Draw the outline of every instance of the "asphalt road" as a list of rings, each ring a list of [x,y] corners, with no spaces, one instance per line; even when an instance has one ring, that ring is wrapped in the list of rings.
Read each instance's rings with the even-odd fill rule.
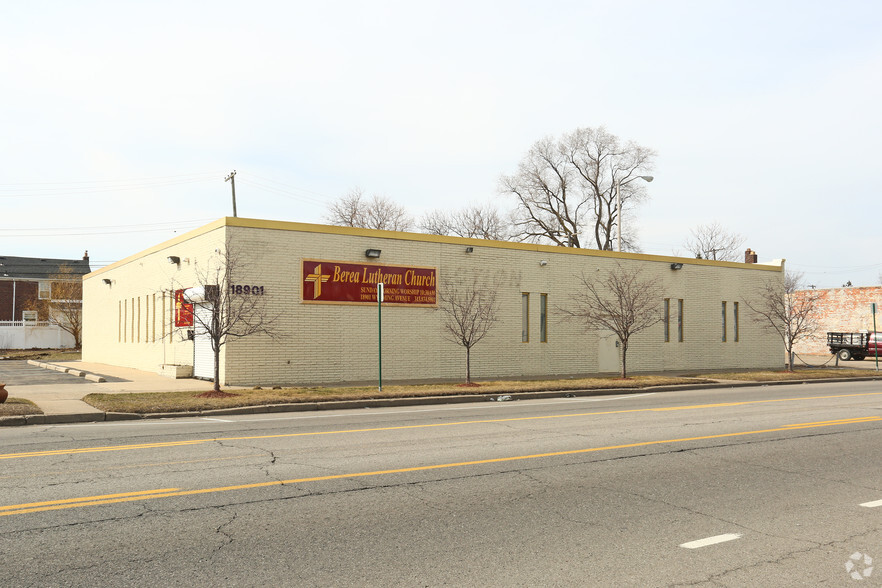
[[[882,386],[878,381],[829,385],[793,385],[657,394],[350,411],[12,428],[0,432],[0,554],[4,586],[816,586],[882,585],[882,565],[872,571],[871,558],[882,558]]]

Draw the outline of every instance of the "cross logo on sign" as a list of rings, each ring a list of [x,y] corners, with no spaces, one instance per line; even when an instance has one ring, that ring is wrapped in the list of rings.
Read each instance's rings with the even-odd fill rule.
[[[330,278],[330,274],[323,274],[321,263],[314,268],[314,273],[308,274],[304,281],[314,282],[314,290],[313,299],[317,299],[321,294],[321,284],[327,282]]]

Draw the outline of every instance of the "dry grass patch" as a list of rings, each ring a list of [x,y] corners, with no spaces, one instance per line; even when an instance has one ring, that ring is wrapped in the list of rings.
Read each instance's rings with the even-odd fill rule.
[[[4,403],[0,403],[0,417],[11,416],[36,415],[43,413],[36,405],[30,401],[23,399],[9,397]]]
[[[56,361],[76,361],[81,359],[81,351],[68,349],[30,349],[26,350],[18,349],[7,349],[5,350],[0,350],[0,358],[4,358],[16,360]]]
[[[702,383],[709,381],[683,377],[637,376],[623,380],[616,378],[596,378],[531,381],[504,381],[484,382],[476,387],[463,388],[457,383],[403,386],[385,386],[381,394],[376,387],[329,387],[289,388],[277,390],[227,390],[235,394],[224,398],[199,398],[200,392],[139,393],[125,394],[89,394],[83,400],[98,409],[107,412],[121,412],[142,414],[172,412],[195,412],[204,410],[291,403],[392,398],[447,396],[469,394],[493,395],[523,392],[612,389],[639,389],[653,386]]]
[[[867,377],[876,373],[861,369],[797,369],[792,372],[786,371],[761,371],[703,374],[705,378],[724,380],[755,381],[759,382],[770,381],[808,380],[817,379]]]

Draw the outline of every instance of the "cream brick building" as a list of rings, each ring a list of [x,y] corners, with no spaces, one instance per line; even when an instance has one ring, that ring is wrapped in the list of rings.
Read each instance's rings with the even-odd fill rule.
[[[226,385],[256,385],[376,382],[378,374],[378,312],[374,281],[377,269],[385,275],[387,299],[382,309],[383,382],[411,380],[462,380],[465,376],[465,350],[444,338],[443,313],[432,303],[435,290],[450,282],[471,283],[474,279],[496,289],[500,321],[472,351],[472,375],[476,378],[567,376],[617,372],[620,350],[612,334],[589,331],[562,313],[578,286],[578,275],[610,271],[618,262],[660,279],[669,318],[632,338],[628,356],[629,372],[676,371],[781,367],[782,343],[777,336],[761,329],[749,316],[745,303],[767,281],[783,284],[783,259],[769,264],[734,263],[539,245],[227,217],[89,274],[84,279],[83,360],[167,372],[170,366],[194,366],[194,346],[177,305],[175,293],[199,284],[198,273],[215,264],[227,245],[243,257],[231,288],[241,287],[242,295],[259,297],[275,320],[276,339],[263,335],[229,340],[220,353],[221,382]],[[379,250],[379,258],[366,258],[368,249]],[[347,301],[333,288],[348,288]]]

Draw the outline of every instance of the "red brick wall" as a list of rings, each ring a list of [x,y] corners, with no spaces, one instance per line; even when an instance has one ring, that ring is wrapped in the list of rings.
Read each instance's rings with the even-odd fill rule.
[[[38,282],[20,281],[15,281],[14,291],[15,305],[13,310],[13,280],[2,280],[0,283],[0,321],[22,320],[22,310],[27,308],[29,302],[36,299],[38,294]]]
[[[882,331],[882,286],[827,289],[820,291],[824,296],[817,302],[819,327],[815,339],[798,342],[794,347],[795,353],[812,354],[830,354],[826,342],[827,331],[852,332],[864,330],[873,331],[873,318],[871,310],[871,303],[875,302],[877,306],[876,322],[878,330]]]

